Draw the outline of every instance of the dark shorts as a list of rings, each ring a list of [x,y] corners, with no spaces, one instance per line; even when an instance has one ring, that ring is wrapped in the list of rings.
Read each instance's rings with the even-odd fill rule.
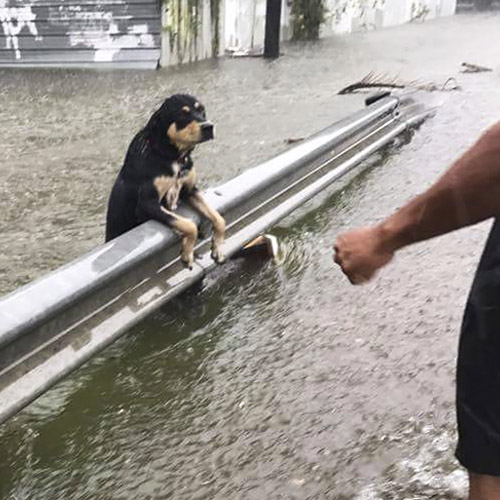
[[[465,310],[460,339],[457,370],[457,413],[459,438],[456,455],[461,464],[471,472],[500,476],[500,221],[496,220],[494,224],[478,267]]]

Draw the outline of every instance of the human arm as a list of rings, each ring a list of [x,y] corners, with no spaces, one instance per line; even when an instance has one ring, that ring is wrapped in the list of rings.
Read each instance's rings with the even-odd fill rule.
[[[339,264],[352,283],[357,284],[370,280],[378,270],[390,261],[397,250],[414,243],[435,237],[484,220],[500,214],[500,121],[484,133],[475,144],[458,159],[452,165],[437,182],[426,191],[412,200],[384,221],[376,226],[357,229],[340,235],[334,245],[335,253],[334,261]]]

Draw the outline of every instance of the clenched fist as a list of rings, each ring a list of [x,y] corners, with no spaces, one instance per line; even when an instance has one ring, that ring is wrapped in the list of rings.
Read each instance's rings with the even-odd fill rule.
[[[342,270],[352,284],[360,284],[368,281],[375,275],[378,270],[389,262],[393,257],[394,253],[394,249],[389,246],[385,240],[381,226],[375,226],[352,230],[339,236],[334,246],[334,261],[339,264]]]

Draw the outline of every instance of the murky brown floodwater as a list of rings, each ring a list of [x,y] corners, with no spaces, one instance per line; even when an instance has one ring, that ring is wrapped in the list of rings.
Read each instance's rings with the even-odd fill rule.
[[[287,56],[272,64],[259,60],[218,61],[154,73],[30,72],[0,72],[1,195],[0,288],[5,293],[101,243],[106,199],[130,139],[162,97],[179,90],[191,91],[204,100],[217,127],[217,141],[199,149],[198,160],[205,184],[216,184],[283,149],[283,139],[306,135],[361,107],[362,97],[334,95],[340,87],[372,71],[399,74],[402,79],[442,82],[456,76],[464,91],[439,94],[440,112],[414,135],[413,140],[341,189],[290,218],[273,231],[281,240],[284,263],[231,262],[205,281],[203,288],[179,298],[17,416],[0,429],[0,498],[5,499],[366,499],[462,499],[466,480],[454,458],[454,367],[460,315],[488,224],[408,249],[370,285],[353,289],[332,265],[330,247],[339,231],[378,220],[428,185],[500,112],[498,16],[484,15],[455,18],[324,41],[315,45],[286,47]],[[464,61],[492,66],[493,72],[462,76],[458,67]]]

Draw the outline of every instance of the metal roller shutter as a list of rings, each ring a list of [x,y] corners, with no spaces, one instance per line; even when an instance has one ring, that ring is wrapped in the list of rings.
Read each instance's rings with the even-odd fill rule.
[[[72,66],[76,67],[95,66],[131,67],[138,68],[156,68],[160,57],[161,35],[160,6],[158,0],[34,0],[30,1],[0,0],[0,66]]]

